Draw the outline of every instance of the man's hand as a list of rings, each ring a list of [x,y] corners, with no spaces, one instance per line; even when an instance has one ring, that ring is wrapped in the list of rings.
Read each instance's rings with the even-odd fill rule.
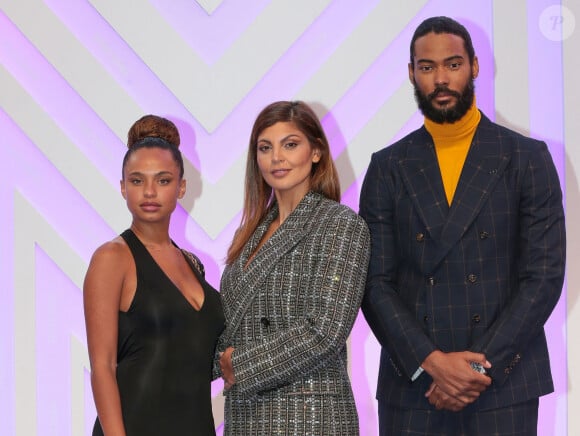
[[[482,364],[483,367],[487,369],[491,368],[491,363],[487,361],[483,354],[466,351],[446,353],[436,350],[427,356],[421,367],[433,378],[433,382],[437,389],[431,388],[427,391],[426,396],[428,398],[436,392],[440,390],[444,393],[466,405],[475,401],[479,396],[491,383],[491,378],[472,369],[470,363],[475,362]],[[448,398],[443,398],[440,394],[434,394],[438,396],[430,403],[434,405],[437,401],[444,402],[443,404],[449,404]]]
[[[220,358],[219,362],[221,370],[223,381],[224,379],[224,387],[226,391],[235,384],[235,379],[231,357],[234,350],[234,347],[228,347],[224,352],[220,354]]]
[[[462,410],[467,404],[449,395],[443,391],[433,382],[425,395],[428,399],[430,404],[434,406],[438,411],[443,409],[455,412]]]

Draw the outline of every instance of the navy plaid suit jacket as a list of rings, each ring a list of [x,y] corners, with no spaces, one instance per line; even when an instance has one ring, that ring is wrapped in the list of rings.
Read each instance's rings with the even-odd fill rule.
[[[425,372],[413,383],[410,378],[427,356],[437,348],[445,352],[469,350],[484,353],[493,366],[488,372],[494,382],[470,408],[491,409],[539,397],[553,390],[544,325],[560,297],[565,268],[565,233],[562,197],[558,176],[546,144],[526,137],[493,123],[483,114],[463,168],[452,204],[448,207],[432,138],[423,126],[393,145],[373,154],[363,185],[360,200],[360,212],[370,227],[372,248],[363,311],[368,323],[382,346],[377,395],[380,403],[409,408],[431,408],[424,395],[432,380]]]

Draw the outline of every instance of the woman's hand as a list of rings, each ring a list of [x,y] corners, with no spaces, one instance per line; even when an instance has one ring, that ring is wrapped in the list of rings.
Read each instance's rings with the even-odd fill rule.
[[[234,348],[229,346],[224,352],[220,354],[220,358],[219,362],[223,379],[225,384],[224,386],[226,390],[230,389],[235,383],[235,378],[232,363],[232,355]]]

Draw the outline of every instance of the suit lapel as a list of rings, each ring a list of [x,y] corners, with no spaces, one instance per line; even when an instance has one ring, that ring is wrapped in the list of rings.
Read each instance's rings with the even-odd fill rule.
[[[426,228],[433,238],[437,239],[446,220],[449,210],[445,194],[440,171],[432,138],[423,126],[408,142],[406,154],[399,162],[403,180],[415,209]]]
[[[433,260],[435,267],[464,234],[480,212],[497,182],[501,177],[510,160],[509,154],[503,150],[502,142],[493,124],[483,115],[475,134],[462,171],[459,182],[440,237],[440,246],[437,254]]]
[[[226,305],[229,309],[227,324],[229,335],[236,331],[248,308],[261,288],[262,282],[266,280],[282,257],[291,250],[304,238],[313,222],[312,216],[322,197],[318,194],[310,192],[304,197],[296,208],[264,245],[260,249],[248,266],[244,269],[246,263],[266,231],[271,222],[278,216],[278,209],[276,205],[260,225],[244,249],[239,259],[231,266],[233,277],[229,284],[234,284],[233,288],[228,290],[226,296]]]

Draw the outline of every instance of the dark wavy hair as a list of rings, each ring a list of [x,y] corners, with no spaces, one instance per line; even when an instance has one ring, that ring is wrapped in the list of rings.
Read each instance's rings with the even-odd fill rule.
[[[464,42],[464,47],[469,57],[470,65],[473,65],[475,53],[470,34],[464,26],[458,22],[446,16],[438,16],[425,19],[416,29],[411,40],[410,47],[410,63],[414,65],[414,46],[417,39],[430,33],[440,34],[444,33],[451,34],[461,37]]]

